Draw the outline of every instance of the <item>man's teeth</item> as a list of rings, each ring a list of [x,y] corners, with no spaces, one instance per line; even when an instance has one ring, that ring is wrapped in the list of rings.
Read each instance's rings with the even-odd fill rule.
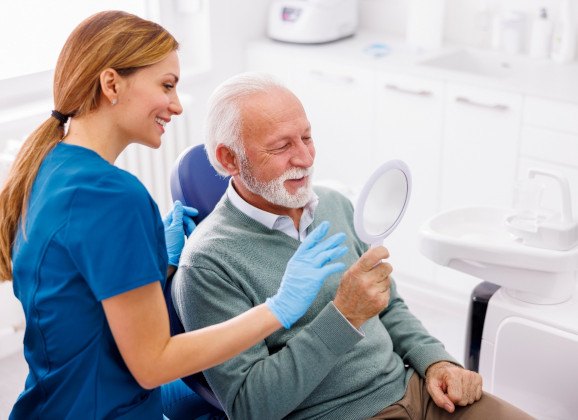
[[[166,121],[163,120],[159,118],[155,118],[155,121],[164,127],[165,125],[166,127]]]

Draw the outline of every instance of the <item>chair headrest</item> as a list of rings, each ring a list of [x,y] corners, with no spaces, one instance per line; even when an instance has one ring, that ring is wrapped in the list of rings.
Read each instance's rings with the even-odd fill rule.
[[[210,163],[203,144],[190,147],[181,153],[173,166],[170,179],[171,192],[173,200],[179,200],[185,205],[194,207],[200,212],[194,219],[195,223],[200,223],[213,209],[224,193],[227,188],[230,177],[224,177],[217,173]]]

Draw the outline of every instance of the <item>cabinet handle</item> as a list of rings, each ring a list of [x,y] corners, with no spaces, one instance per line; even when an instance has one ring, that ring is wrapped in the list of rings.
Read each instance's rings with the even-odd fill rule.
[[[500,111],[505,111],[509,110],[509,106],[502,104],[491,104],[474,101],[466,97],[465,97],[460,96],[456,97],[455,101],[459,103],[468,105],[478,107]]]
[[[311,70],[310,73],[313,76],[319,79],[323,79],[325,81],[333,83],[344,84],[352,84],[355,82],[355,78],[351,76],[342,75],[330,74],[317,70]]]
[[[391,90],[397,92],[405,94],[408,94],[420,96],[431,96],[434,94],[430,91],[426,90],[415,90],[399,87],[400,86],[390,84],[386,84],[385,89]]]

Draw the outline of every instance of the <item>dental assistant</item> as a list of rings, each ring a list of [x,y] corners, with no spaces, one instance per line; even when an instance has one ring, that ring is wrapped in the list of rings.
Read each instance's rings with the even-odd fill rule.
[[[223,362],[267,337],[282,326],[288,328],[307,311],[326,277],[344,269],[344,264],[335,261],[346,252],[343,233],[324,239],[329,224],[325,223],[308,236],[289,261],[279,291],[264,303],[224,323],[172,337],[163,292],[164,279],[177,266],[186,233],[190,233],[194,211],[177,203],[163,224],[157,206],[138,179],[113,165],[119,154],[132,142],[158,149],[167,123],[182,111],[176,90],[180,74],[176,40],[160,25],[123,12],[109,11],[90,16],[71,33],[60,54],[54,74],[54,112],[27,138],[0,193],[0,279],[13,279],[14,292],[22,304],[26,318],[24,352],[30,370],[24,388],[9,417],[15,419],[44,418],[85,418],[162,419],[163,402],[159,386]]]

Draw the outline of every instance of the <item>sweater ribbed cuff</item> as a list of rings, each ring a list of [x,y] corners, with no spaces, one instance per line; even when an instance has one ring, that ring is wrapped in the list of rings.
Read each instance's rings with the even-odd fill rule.
[[[313,331],[335,355],[339,355],[347,353],[357,343],[365,336],[362,333],[353,327],[349,322],[337,309],[330,301],[326,306],[317,316],[310,326]]]
[[[408,354],[405,359],[405,362],[410,364],[418,373],[420,376],[425,377],[425,373],[428,367],[434,363],[442,361],[447,361],[457,365],[461,366],[443,347],[440,343],[437,345],[425,346],[418,351],[414,351]]]

